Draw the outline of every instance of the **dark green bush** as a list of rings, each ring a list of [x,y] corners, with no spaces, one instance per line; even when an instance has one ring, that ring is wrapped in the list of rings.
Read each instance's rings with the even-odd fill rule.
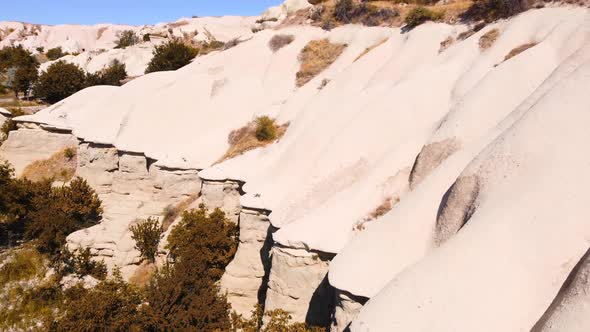
[[[147,33],[145,34],[144,34],[142,38],[144,42],[148,42],[151,41],[151,38],[149,34]]]
[[[122,81],[127,78],[126,65],[118,60],[114,59],[109,66],[96,73],[86,73],[86,85],[87,87],[99,85],[107,85],[120,86]]]
[[[54,257],[53,265],[61,276],[73,273],[81,277],[87,276],[91,276],[99,280],[104,280],[107,275],[107,268],[103,261],[97,261],[93,260],[90,248],[80,248],[73,252],[70,252],[65,245],[56,257]]]
[[[267,116],[261,116],[256,119],[256,126],[257,124],[255,135],[258,141],[271,141],[277,138],[277,130],[273,119],[272,119]]]
[[[518,14],[528,9],[530,4],[525,0],[475,0],[465,13],[461,16],[464,20],[483,20],[487,22],[491,22],[499,19],[508,18]]]
[[[14,91],[17,98],[20,91],[21,92],[26,94],[30,89],[33,83],[37,80],[39,63],[35,57],[28,51],[19,45],[20,46],[6,47],[0,50],[0,84]]]
[[[198,50],[190,46],[184,44],[178,40],[171,40],[164,44],[156,47],[153,53],[153,57],[146,70],[146,73],[161,71],[169,71],[176,70],[190,63],[193,58],[198,54]]]
[[[55,103],[79,91],[85,87],[86,83],[86,74],[81,68],[74,64],[59,61],[52,64],[47,70],[40,75],[38,83],[34,86],[34,92],[36,96],[50,103]]]
[[[157,218],[148,218],[147,220],[143,220],[136,224],[131,226],[130,229],[132,233],[132,239],[135,240],[135,247],[141,254],[143,259],[147,260],[150,263],[154,263],[155,261],[159,243],[163,235],[164,229]]]
[[[119,33],[117,41],[115,41],[116,46],[114,47],[117,49],[123,49],[125,48],[136,44],[139,43],[139,38],[134,31],[130,30],[126,30]]]
[[[46,55],[49,60],[56,60],[66,55],[68,55],[68,53],[64,52],[63,51],[61,47],[54,47],[56,48],[52,48],[47,51]]]
[[[409,12],[405,19],[405,22],[408,27],[412,28],[424,23],[427,21],[436,21],[442,19],[443,15],[442,13],[433,11],[424,7],[416,7]]]
[[[48,181],[33,185],[41,186],[43,194],[34,198],[27,214],[25,229],[25,239],[34,240],[39,250],[52,256],[58,253],[64,244],[68,235],[78,230],[90,227],[96,224],[100,221],[102,214],[101,202],[94,190],[82,178],[74,178],[69,186],[59,187],[52,187]]]

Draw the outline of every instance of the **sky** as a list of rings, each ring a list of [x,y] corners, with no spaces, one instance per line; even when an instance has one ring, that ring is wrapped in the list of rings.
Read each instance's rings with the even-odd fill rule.
[[[202,16],[216,16],[229,15],[252,16],[261,14],[266,8],[280,4],[284,0],[0,0],[2,4],[0,8],[0,21],[20,21],[38,24],[88,24],[107,23],[139,25],[174,21],[181,17]]]

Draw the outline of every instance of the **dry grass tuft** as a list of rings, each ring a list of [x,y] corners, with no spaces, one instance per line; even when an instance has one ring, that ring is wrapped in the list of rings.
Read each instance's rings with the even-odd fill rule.
[[[304,47],[299,56],[301,64],[300,70],[296,75],[296,86],[301,87],[310,81],[336,61],[343,52],[347,46],[346,44],[333,44],[327,39],[311,41]]]
[[[521,45],[513,49],[505,56],[504,61],[506,61],[512,58],[529,49],[537,45],[539,43],[534,42],[533,43],[529,43]]]
[[[164,231],[168,230],[168,229],[172,224],[180,215],[180,214],[188,209],[190,205],[194,203],[201,195],[195,194],[197,195],[192,195],[187,198],[174,206],[170,205],[165,208],[163,214],[164,218],[163,219],[162,224]]]
[[[77,151],[75,147],[69,147],[56,153],[46,160],[41,160],[33,162],[24,169],[22,176],[23,177],[35,182],[47,179],[51,179],[55,181],[67,182],[71,180],[75,174],[77,163]]]
[[[272,37],[269,42],[269,47],[273,52],[277,52],[277,51],[293,42],[295,38],[294,37],[293,35],[279,34]]]
[[[287,130],[289,123],[284,124],[279,126],[273,123],[276,135],[273,140],[259,140],[256,136],[258,126],[257,121],[252,121],[243,127],[232,131],[228,137],[229,148],[223,156],[215,163],[220,163],[226,160],[236,157],[256,148],[263,147],[279,140],[284,135]]]
[[[496,41],[499,37],[500,33],[498,29],[492,29],[480,37],[479,42],[479,46],[481,50],[486,50],[490,48]]]
[[[455,39],[451,36],[449,36],[449,37],[440,43],[439,54],[443,52],[451,46],[455,41]]]
[[[130,284],[140,287],[144,287],[148,285],[153,275],[157,270],[157,265],[144,262],[138,268],[129,280]]]
[[[360,54],[355,58],[354,62],[355,62],[373,50],[385,43],[390,39],[388,38],[384,38],[375,44],[367,48]]]
[[[103,27],[101,28],[97,31],[97,35],[96,39],[99,40],[102,36],[108,29],[107,27]]]
[[[364,230],[365,228],[364,224],[371,221],[375,220],[383,216],[393,209],[394,206],[400,202],[400,197],[387,197],[383,199],[382,203],[378,206],[372,211],[366,217],[360,221],[354,226],[353,230],[360,231]]]

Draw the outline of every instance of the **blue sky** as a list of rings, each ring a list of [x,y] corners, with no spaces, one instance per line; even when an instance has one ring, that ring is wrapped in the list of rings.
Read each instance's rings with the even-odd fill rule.
[[[0,8],[0,21],[8,20],[42,24],[62,24],[66,23],[79,24],[112,23],[139,25],[173,21],[181,17],[189,17],[194,15],[203,16],[242,15],[258,15],[267,8],[283,2],[282,0],[2,0]]]

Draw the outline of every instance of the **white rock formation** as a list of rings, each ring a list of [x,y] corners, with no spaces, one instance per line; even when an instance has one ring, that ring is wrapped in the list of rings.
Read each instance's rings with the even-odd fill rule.
[[[532,10],[508,20],[496,22],[440,53],[440,43],[467,30],[468,26],[427,23],[405,33],[398,29],[345,26],[329,31],[303,26],[256,33],[235,48],[201,57],[179,71],[149,74],[120,87],[89,88],[32,116],[18,118],[22,126],[0,150],[1,155],[19,163],[19,141],[25,141],[26,126],[72,132],[72,138],[81,140],[78,173],[89,179],[105,202],[105,222],[69,237],[71,245],[89,245],[113,264],[132,266],[139,261],[127,229],[135,218],[161,214],[163,207],[200,192],[200,202],[225,209],[241,226],[240,248],[221,283],[235,309],[246,316],[254,304],[264,302],[265,310],[286,309],[296,320],[327,325],[331,318],[334,331],[343,331],[352,320],[352,331],[503,331],[530,330],[545,313],[545,325],[538,323],[538,329],[586,327],[584,319],[573,317],[585,309],[586,299],[575,292],[584,287],[584,268],[571,272],[589,248],[587,221],[588,155],[583,153],[588,137],[588,92],[590,69],[590,11],[586,8],[560,7]],[[291,125],[279,142],[212,166],[228,149],[227,135],[262,114]],[[300,51],[310,40],[324,39],[348,45],[338,60],[303,87],[295,87]],[[295,41],[274,53],[268,47],[269,39],[278,33],[294,35]],[[400,201],[389,213],[372,222],[368,216],[385,200]],[[499,29],[499,39],[486,50],[479,49],[479,38],[493,29]],[[504,62],[507,53],[528,42],[537,45]],[[382,42],[380,46],[359,58],[367,48]],[[568,275],[576,281],[563,286]],[[268,249],[270,228],[274,244]]]

